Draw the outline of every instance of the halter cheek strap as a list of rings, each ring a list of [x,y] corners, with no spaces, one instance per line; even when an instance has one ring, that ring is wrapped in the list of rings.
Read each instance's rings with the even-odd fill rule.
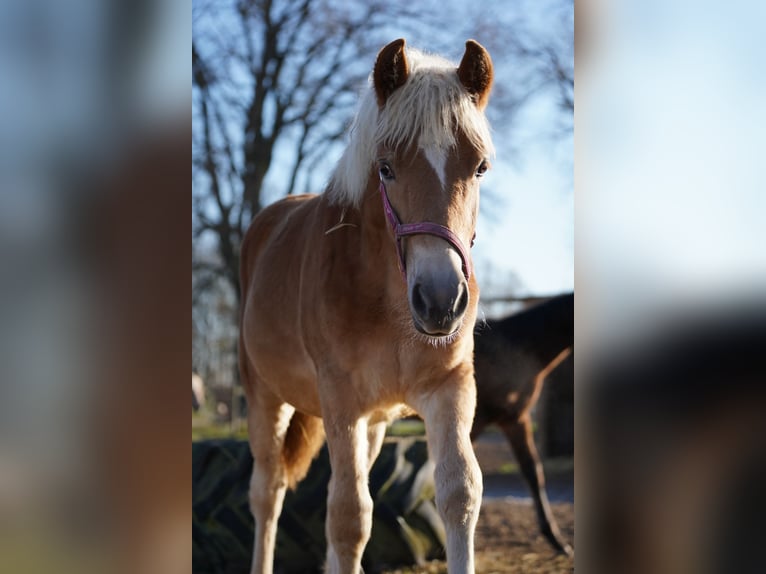
[[[402,238],[410,235],[425,234],[437,236],[445,240],[455,248],[462,261],[462,269],[466,280],[470,279],[472,268],[470,255],[456,234],[446,227],[432,222],[426,222],[402,224],[393,209],[388,197],[383,180],[381,179],[379,189],[383,204],[384,212],[395,235],[397,252],[400,271],[405,275],[405,264],[402,246]],[[471,242],[472,247],[475,238],[475,234]]]

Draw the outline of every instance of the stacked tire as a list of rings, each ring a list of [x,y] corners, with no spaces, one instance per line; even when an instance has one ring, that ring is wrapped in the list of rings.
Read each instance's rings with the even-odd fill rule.
[[[370,473],[370,491],[374,501],[372,536],[363,556],[364,572],[373,573],[386,568],[415,564],[444,557],[444,531],[434,504],[433,468],[428,458],[425,440],[416,438],[387,440]],[[247,441],[217,440],[192,443],[193,517],[193,574],[240,574],[249,571],[253,540],[253,521],[248,504],[248,492],[252,461]],[[325,527],[327,489],[331,473],[326,445],[296,490],[287,493],[279,524],[275,556],[275,572],[284,574],[322,572],[326,550]]]

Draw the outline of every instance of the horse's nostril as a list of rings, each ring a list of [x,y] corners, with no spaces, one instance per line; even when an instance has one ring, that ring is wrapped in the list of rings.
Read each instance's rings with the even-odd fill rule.
[[[412,296],[412,304],[414,309],[420,317],[425,317],[428,315],[428,305],[424,297],[421,289],[421,285],[419,283],[414,286]]]
[[[462,316],[466,309],[468,305],[468,291],[466,283],[461,283],[459,287],[459,293],[454,309],[454,316],[458,317]]]

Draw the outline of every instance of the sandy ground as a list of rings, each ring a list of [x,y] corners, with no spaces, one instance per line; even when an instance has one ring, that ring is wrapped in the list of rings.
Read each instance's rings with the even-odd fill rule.
[[[510,450],[500,435],[486,434],[475,444],[476,454],[484,474],[485,494],[475,536],[476,574],[559,574],[574,572],[574,559],[556,553],[540,533],[535,513],[525,485],[518,476],[499,473],[499,469],[514,460]],[[546,466],[546,477],[553,510],[564,538],[574,546],[574,476],[571,461],[558,461]],[[420,567],[391,570],[385,574],[447,574],[446,561],[434,561]]]

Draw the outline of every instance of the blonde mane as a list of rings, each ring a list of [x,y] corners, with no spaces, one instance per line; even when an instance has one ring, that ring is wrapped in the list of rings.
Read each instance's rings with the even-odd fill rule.
[[[383,109],[379,109],[371,75],[362,96],[358,111],[351,127],[349,143],[333,173],[327,193],[334,204],[358,205],[364,192],[376,159],[376,151],[380,143],[392,148],[405,148],[416,143],[421,148],[432,148],[447,150],[455,146],[457,132],[461,129],[472,145],[485,155],[492,156],[494,151],[488,123],[482,111],[477,108],[469,94],[461,84],[456,72],[457,65],[438,56],[425,54],[413,49],[407,49],[406,55],[409,66],[409,75],[405,84],[391,95]]]

